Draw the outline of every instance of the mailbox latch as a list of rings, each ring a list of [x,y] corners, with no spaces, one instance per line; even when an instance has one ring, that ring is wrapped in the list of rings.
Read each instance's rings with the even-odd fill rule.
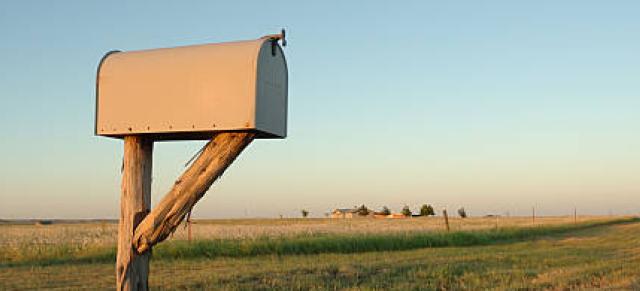
[[[275,34],[264,36],[264,38],[268,38],[271,42],[271,48],[272,56],[276,56],[276,47],[278,40],[280,40],[283,47],[287,45],[286,37],[286,33],[285,29],[282,29],[280,34]]]

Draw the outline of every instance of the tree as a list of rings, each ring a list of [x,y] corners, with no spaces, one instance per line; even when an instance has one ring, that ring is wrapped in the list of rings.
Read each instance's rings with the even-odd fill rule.
[[[423,216],[431,216],[435,215],[435,212],[432,206],[428,204],[423,204],[420,210],[420,215]]]
[[[370,211],[364,204],[357,208],[357,212],[359,214],[357,215],[366,216],[370,213]]]
[[[464,208],[465,207],[462,207],[458,209],[458,213],[461,218],[466,218],[467,216],[467,214]]]
[[[383,206],[382,211],[381,209],[381,214],[386,215],[390,215],[391,213],[390,209],[386,206]]]
[[[305,209],[302,209],[301,212],[303,218],[307,218],[309,214],[309,211]]]
[[[412,211],[410,210],[409,206],[405,205],[402,210],[401,212],[404,216],[408,217],[412,215]]]

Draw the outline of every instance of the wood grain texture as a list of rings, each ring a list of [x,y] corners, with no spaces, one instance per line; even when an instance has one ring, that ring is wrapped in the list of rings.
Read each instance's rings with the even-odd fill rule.
[[[140,254],[148,250],[154,245],[166,239],[179,225],[195,204],[205,193],[216,180],[255,137],[255,132],[223,132],[216,135],[204,148],[202,152],[198,157],[174,184],[172,188],[152,211],[144,219],[136,228],[133,239],[133,246]]]
[[[118,246],[116,268],[117,290],[148,290],[149,253],[138,254],[132,247],[132,241],[135,228],[149,212],[150,206],[153,141],[139,136],[125,136],[124,141],[124,155],[120,205],[121,206],[118,237]]]

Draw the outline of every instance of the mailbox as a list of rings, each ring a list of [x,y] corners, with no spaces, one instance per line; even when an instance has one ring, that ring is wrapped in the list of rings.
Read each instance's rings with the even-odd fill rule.
[[[282,40],[284,46],[284,32],[280,35],[270,35],[254,40],[125,52],[111,52],[105,55],[98,66],[96,90],[96,112],[95,135],[121,138],[127,135],[146,135],[158,140],[210,139],[215,132],[226,131],[255,131],[258,138],[285,138],[287,130],[287,105],[288,81],[286,60],[278,40]]]

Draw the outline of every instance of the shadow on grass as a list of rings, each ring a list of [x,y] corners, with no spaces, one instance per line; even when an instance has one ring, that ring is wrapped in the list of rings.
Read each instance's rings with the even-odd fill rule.
[[[365,252],[409,250],[423,248],[476,246],[517,242],[551,236],[565,235],[578,231],[619,224],[634,223],[640,222],[640,218],[631,218],[592,222],[586,222],[573,225],[564,225],[516,228],[507,228],[488,230],[445,232],[427,232],[391,234],[323,235],[289,237],[285,238],[266,238],[234,240],[229,239],[186,241],[171,241],[156,246],[153,251],[153,259],[160,260],[229,257],[249,257],[263,255],[309,255],[325,253],[358,253]],[[44,253],[42,257],[28,258],[17,261],[0,263],[0,267],[25,266],[41,266],[63,264],[115,263],[116,247],[102,248],[80,253],[65,254],[53,257]]]

